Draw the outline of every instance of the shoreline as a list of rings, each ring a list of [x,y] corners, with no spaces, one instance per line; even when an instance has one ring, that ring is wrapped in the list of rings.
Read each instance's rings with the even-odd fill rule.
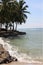
[[[10,62],[12,63],[4,64],[0,64],[3,65],[43,65],[43,63],[30,63],[18,62]]]
[[[16,63],[16,64],[20,64],[21,63],[23,65],[23,64],[25,65],[25,64],[35,64],[36,63],[36,64],[42,64],[43,62],[39,61],[36,60],[36,61],[32,60],[27,62],[27,60],[25,60],[25,62],[19,62],[18,60],[17,62],[14,61],[14,62],[12,61],[11,63],[9,63],[7,65],[13,65],[13,62],[15,64]],[[11,46],[9,47],[9,44],[3,41],[2,38],[0,38],[1,43],[2,42],[2,45],[4,45],[5,50],[8,50],[9,49],[11,50],[12,47]],[[8,47],[6,48],[5,45]],[[5,63],[4,65],[6,65]],[[5,45],[4,44],[5,44]],[[7,44],[7,45],[6,44]],[[17,58],[18,59],[18,58]],[[3,65],[3,64],[2,65]]]
[[[15,31],[12,30],[0,29],[0,37],[8,38],[9,37],[15,37],[19,35],[26,35],[26,32],[19,31],[13,30]]]
[[[43,61],[42,64],[39,60],[39,62],[35,61],[37,62],[32,61],[28,63],[27,64],[27,60],[26,62],[22,62],[16,61],[18,62],[12,61],[11,63],[5,64],[0,64],[1,65],[43,65]],[[0,40],[4,45],[4,40],[3,42],[1,38]],[[5,42],[5,44],[6,44],[6,43]]]

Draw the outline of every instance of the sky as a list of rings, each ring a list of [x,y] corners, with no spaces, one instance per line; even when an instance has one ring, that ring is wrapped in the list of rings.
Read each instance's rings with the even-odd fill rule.
[[[28,11],[30,11],[31,14],[28,14],[28,17],[25,24],[20,25],[17,27],[26,28],[43,28],[43,0],[25,0],[27,5],[29,6]]]
[[[30,11],[31,14],[27,14],[28,17],[25,24],[23,23],[22,25],[18,25],[18,28],[43,28],[43,0],[23,0],[27,2],[25,3],[29,6],[27,10]]]

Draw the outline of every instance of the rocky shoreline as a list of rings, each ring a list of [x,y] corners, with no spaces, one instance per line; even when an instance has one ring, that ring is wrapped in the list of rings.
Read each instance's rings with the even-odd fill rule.
[[[10,56],[9,52],[5,50],[2,44],[0,44],[0,64],[6,63],[6,64],[11,62],[14,61],[18,61],[16,57],[14,57]]]
[[[24,32],[13,30],[15,31],[11,30],[7,30],[6,32],[6,29],[0,29],[0,37],[14,37],[20,35],[26,35],[26,32]]]

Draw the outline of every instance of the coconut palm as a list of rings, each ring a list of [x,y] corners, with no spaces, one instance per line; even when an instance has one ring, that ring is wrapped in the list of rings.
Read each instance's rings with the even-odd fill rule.
[[[27,11],[28,6],[27,6],[25,1],[23,0],[19,0],[19,3],[18,1],[10,2],[10,0],[2,0],[2,5],[3,3],[1,11],[0,12],[1,12],[0,17],[0,19],[1,23],[5,23],[7,25],[5,26],[7,30],[9,23],[11,23],[12,21],[13,25],[13,31],[14,29],[14,21],[16,24],[16,28],[15,28],[17,31],[17,25],[18,23],[21,24],[24,22],[25,24],[27,17],[26,13],[31,13]]]
[[[14,29],[14,25],[15,19],[17,15],[16,14],[17,12],[16,7],[17,9],[17,5],[16,2],[18,1],[13,1],[15,2],[10,2],[8,3],[10,16],[11,21],[13,25],[13,31]]]
[[[8,24],[10,21],[9,13],[8,8],[8,2],[11,0],[2,0],[2,6],[1,13],[2,23],[3,23],[7,24],[5,25],[6,29],[8,28]]]
[[[1,10],[0,12],[0,28],[2,28],[2,27],[1,18],[2,20],[1,15]]]
[[[2,28],[2,25],[1,18],[2,20],[1,16],[1,12],[2,6],[2,2],[0,2],[0,28]]]
[[[17,25],[19,22],[21,25],[24,21],[25,24],[27,17],[26,13],[30,13],[29,14],[31,13],[27,11],[28,6],[27,6],[25,1],[23,0],[18,0],[20,1],[15,3],[16,5],[16,11],[15,16],[16,14],[15,18],[16,28],[17,31]]]

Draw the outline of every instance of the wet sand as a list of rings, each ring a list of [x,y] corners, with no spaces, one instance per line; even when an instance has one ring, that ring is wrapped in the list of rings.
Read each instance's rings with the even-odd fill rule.
[[[10,62],[12,63],[4,64],[0,64],[1,65],[43,65],[43,63],[28,63],[16,62]]]

